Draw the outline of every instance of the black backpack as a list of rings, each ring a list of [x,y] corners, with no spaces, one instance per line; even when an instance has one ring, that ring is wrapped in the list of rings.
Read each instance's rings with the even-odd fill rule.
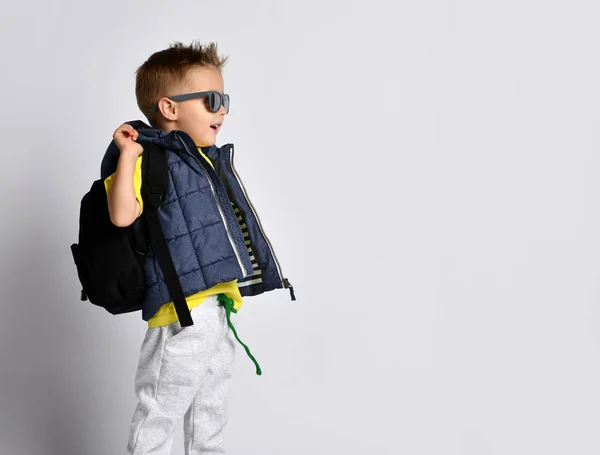
[[[166,195],[169,178],[166,153],[164,149],[152,143],[142,143],[144,151],[142,155],[142,184],[141,191],[144,204],[144,210],[140,218],[130,226],[121,228],[114,225],[109,216],[107,196],[103,179],[96,180],[81,201],[78,242],[70,246],[82,288],[81,301],[89,300],[93,304],[104,308],[113,315],[141,310],[147,287],[145,278],[144,265],[151,242],[159,261],[170,295],[173,300],[181,326],[191,326],[193,322],[159,221],[158,210]]]

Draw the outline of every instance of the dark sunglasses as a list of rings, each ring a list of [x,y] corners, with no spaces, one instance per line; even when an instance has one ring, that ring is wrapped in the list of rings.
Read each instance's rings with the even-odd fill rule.
[[[209,109],[213,112],[217,112],[224,105],[227,114],[229,110],[230,99],[228,94],[222,94],[216,91],[206,91],[204,92],[199,92],[179,95],[173,96],[168,98],[173,101],[183,101],[196,98],[207,96],[208,103]],[[158,103],[150,109],[150,112],[156,112],[158,109]]]

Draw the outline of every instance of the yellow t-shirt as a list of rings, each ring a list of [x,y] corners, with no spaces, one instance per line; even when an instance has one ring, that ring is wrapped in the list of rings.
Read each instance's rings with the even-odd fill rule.
[[[237,311],[242,305],[242,298],[236,279],[228,282],[220,283],[208,289],[186,297],[187,306],[190,310],[204,301],[208,296],[223,293],[234,300],[234,307]],[[170,324],[177,321],[178,317],[173,302],[169,302],[162,305],[155,314],[148,321],[148,327],[157,327]],[[143,202],[141,194],[141,183],[142,179],[141,166],[141,155],[136,162],[133,179],[135,194],[141,208],[140,215],[143,211]],[[106,190],[108,195],[113,183],[114,174],[108,177],[104,181]],[[209,159],[198,146],[198,150],[210,165],[214,167]]]

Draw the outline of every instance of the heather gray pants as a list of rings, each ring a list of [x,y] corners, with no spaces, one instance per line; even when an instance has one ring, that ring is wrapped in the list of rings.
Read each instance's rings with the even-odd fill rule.
[[[148,329],[140,351],[139,363],[135,380],[135,392],[139,401],[133,416],[127,448],[129,455],[167,455],[171,453],[175,427],[183,417],[185,455],[208,455],[225,454],[222,438],[222,433],[227,421],[227,392],[232,373],[232,366],[235,354],[235,339],[228,325],[224,308],[219,305],[216,296],[211,296],[190,311],[195,325],[182,328],[178,322],[165,326]]]

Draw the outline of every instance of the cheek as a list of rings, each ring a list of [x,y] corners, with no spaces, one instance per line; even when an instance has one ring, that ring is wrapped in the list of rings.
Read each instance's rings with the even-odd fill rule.
[[[203,109],[195,109],[187,112],[185,116],[186,118],[186,122],[191,129],[195,129],[202,128],[200,129],[208,128],[212,122],[213,116],[211,115]]]
[[[207,125],[210,125],[213,119],[214,115],[210,112],[204,106],[200,106],[200,108],[196,110],[195,114],[195,118],[197,122]]]

